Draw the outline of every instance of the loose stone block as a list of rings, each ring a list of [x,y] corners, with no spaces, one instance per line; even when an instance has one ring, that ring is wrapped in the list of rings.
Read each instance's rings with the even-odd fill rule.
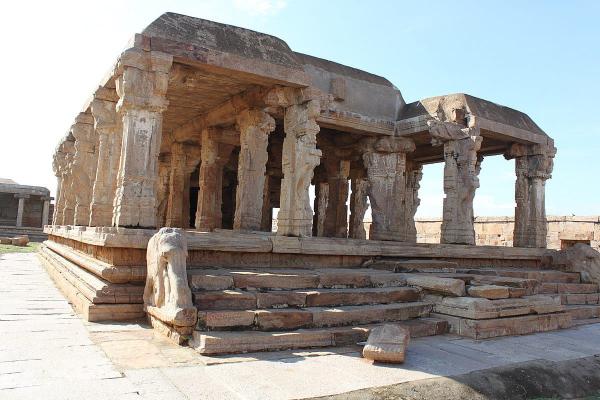
[[[483,285],[481,286],[470,286],[467,291],[470,296],[491,299],[500,299],[509,298],[510,296],[509,288],[508,287],[492,285]]]
[[[410,338],[409,332],[405,329],[396,325],[386,324],[372,329],[366,344],[363,350],[363,357],[377,362],[394,363],[403,363],[405,359],[405,352],[409,342]]]

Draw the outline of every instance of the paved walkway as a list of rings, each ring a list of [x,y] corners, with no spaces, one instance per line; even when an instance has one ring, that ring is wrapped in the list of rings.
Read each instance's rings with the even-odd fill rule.
[[[407,362],[400,366],[373,365],[361,358],[357,348],[329,349],[314,351],[293,351],[222,357],[202,357],[189,348],[176,346],[160,337],[154,337],[152,330],[143,324],[98,324],[84,322],[75,315],[33,254],[4,254],[0,258],[0,399],[9,399],[293,399],[334,394],[360,389],[435,377],[455,375],[513,363],[538,359],[560,361],[600,354],[600,323],[567,330],[524,336],[478,341],[450,336],[417,339],[412,341],[407,354]]]

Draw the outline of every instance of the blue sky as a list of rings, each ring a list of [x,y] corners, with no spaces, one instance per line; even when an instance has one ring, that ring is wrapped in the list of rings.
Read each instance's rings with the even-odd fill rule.
[[[549,214],[600,215],[600,114],[597,103],[600,92],[600,1],[330,1],[258,0],[186,1],[106,1],[99,2],[69,1],[12,2],[2,6],[2,15],[9,16],[0,27],[4,53],[0,71],[5,81],[0,106],[3,117],[0,142],[0,177],[12,178],[21,183],[45,185],[54,190],[55,181],[51,171],[51,155],[57,142],[67,129],[80,108],[130,37],[163,12],[172,11],[244,27],[279,36],[294,50],[329,59],[386,77],[400,89],[406,101],[456,92],[464,92],[524,111],[555,140],[558,151],[552,180],[547,182],[547,209]],[[511,215],[514,207],[514,164],[499,157],[489,157],[484,162],[474,208],[477,215]],[[435,216],[441,214],[442,190],[442,165],[426,166],[422,183],[420,216]]]

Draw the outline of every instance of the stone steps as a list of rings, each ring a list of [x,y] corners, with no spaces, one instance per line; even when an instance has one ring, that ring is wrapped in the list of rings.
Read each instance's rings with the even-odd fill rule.
[[[600,318],[600,306],[596,305],[567,305],[565,309],[569,313],[571,314],[574,320],[585,320],[595,318]]]
[[[476,269],[457,269],[455,272],[476,275],[486,275],[510,277],[530,279],[535,279],[541,282],[560,283],[580,283],[580,274],[575,272],[565,272],[553,270],[534,270],[512,269]]]
[[[248,331],[244,332],[234,332],[230,331],[220,332],[209,332],[195,331],[189,345],[202,354],[210,355],[262,351],[272,351],[292,349],[353,345],[366,340],[371,329],[378,325],[359,325],[344,327],[309,329],[301,329],[290,332],[281,331],[275,332]],[[426,317],[412,320],[393,323],[408,329],[412,337],[420,337],[437,335],[447,333],[448,325],[444,319]]]
[[[368,324],[392,321],[401,321],[421,317],[428,316],[432,309],[433,304],[426,302],[411,302],[407,303],[382,304],[357,306],[321,307],[245,310],[220,310],[198,311],[198,330],[261,330],[265,331],[282,330],[291,330],[303,328],[316,328]]]
[[[235,289],[229,289],[217,291],[197,291],[193,292],[194,303],[199,310],[238,310],[298,307],[335,306],[383,304],[417,301],[421,299],[421,290],[416,287],[403,287],[371,288],[325,289],[273,291],[258,292]]]
[[[360,268],[352,269],[332,268],[328,269],[302,270],[298,269],[240,270],[215,269],[189,269],[188,274],[188,280],[192,290],[223,290],[228,289],[267,290],[271,289],[280,290],[312,289],[327,288],[350,288],[373,287],[385,287],[406,286],[406,278],[401,275],[374,269]]]
[[[539,289],[539,293],[547,293],[570,294],[589,294],[598,293],[599,289],[597,284],[581,283],[542,283]]]
[[[525,315],[511,317],[488,319],[472,319],[436,313],[431,314],[432,317],[443,319],[448,322],[450,332],[462,336],[474,339],[484,339],[502,336],[519,335],[535,333],[567,328],[571,327],[573,318],[570,312],[556,312],[558,313]]]
[[[520,298],[491,300],[482,298],[464,297],[447,297],[443,299],[438,303],[434,305],[434,311],[437,313],[476,320],[485,319],[494,319],[520,315],[535,314],[544,314],[564,311],[564,307],[559,296],[543,295],[536,295]]]

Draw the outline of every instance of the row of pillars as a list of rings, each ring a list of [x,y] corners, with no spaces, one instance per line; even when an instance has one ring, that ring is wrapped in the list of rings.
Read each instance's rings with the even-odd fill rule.
[[[70,131],[75,141],[64,140],[55,158],[55,169],[60,185],[54,223],[97,226],[156,227],[161,224],[163,212],[167,226],[186,226],[183,202],[188,192],[190,168],[196,155],[187,153],[185,142],[172,145],[170,172],[159,172],[159,152],[162,133],[162,115],[168,105],[166,93],[172,58],[164,53],[132,49],[123,53],[116,71],[116,91],[98,89],[91,105],[91,113],[81,113]],[[320,106],[318,98],[305,98],[283,104],[285,136],[282,147],[282,171],[277,234],[289,236],[309,236],[316,235],[361,238],[367,236],[361,222],[369,199],[372,211],[371,239],[416,242],[414,216],[419,203],[418,192],[422,166],[407,159],[407,155],[415,150],[414,141],[399,137],[366,138],[360,142],[360,150],[365,174],[352,180],[350,233],[346,231],[349,161],[335,158],[324,160],[327,179],[316,186],[316,224],[310,207],[309,192],[315,167],[321,163],[322,152],[316,147]],[[235,146],[240,146],[233,228],[237,230],[259,230],[264,225],[267,153],[268,137],[275,128],[275,120],[263,109],[246,109],[236,114],[238,144],[225,140],[223,129],[205,126],[201,131],[199,187],[195,227],[206,232],[221,227],[221,213],[223,168]],[[441,243],[475,244],[473,221],[473,201],[482,159],[478,154],[482,139],[477,128],[456,123],[432,120],[429,129],[434,145],[444,145],[444,201]],[[516,158],[517,172],[515,246],[545,247],[544,182],[550,175],[554,153],[549,147],[514,145],[506,156]]]
[[[23,218],[25,210],[25,204],[27,199],[30,199],[30,195],[18,193],[13,196],[18,200],[16,223],[16,227],[23,227]],[[46,225],[48,221],[49,213],[50,202],[51,198],[47,196],[41,196],[40,200],[42,203],[42,211],[41,226]]]

